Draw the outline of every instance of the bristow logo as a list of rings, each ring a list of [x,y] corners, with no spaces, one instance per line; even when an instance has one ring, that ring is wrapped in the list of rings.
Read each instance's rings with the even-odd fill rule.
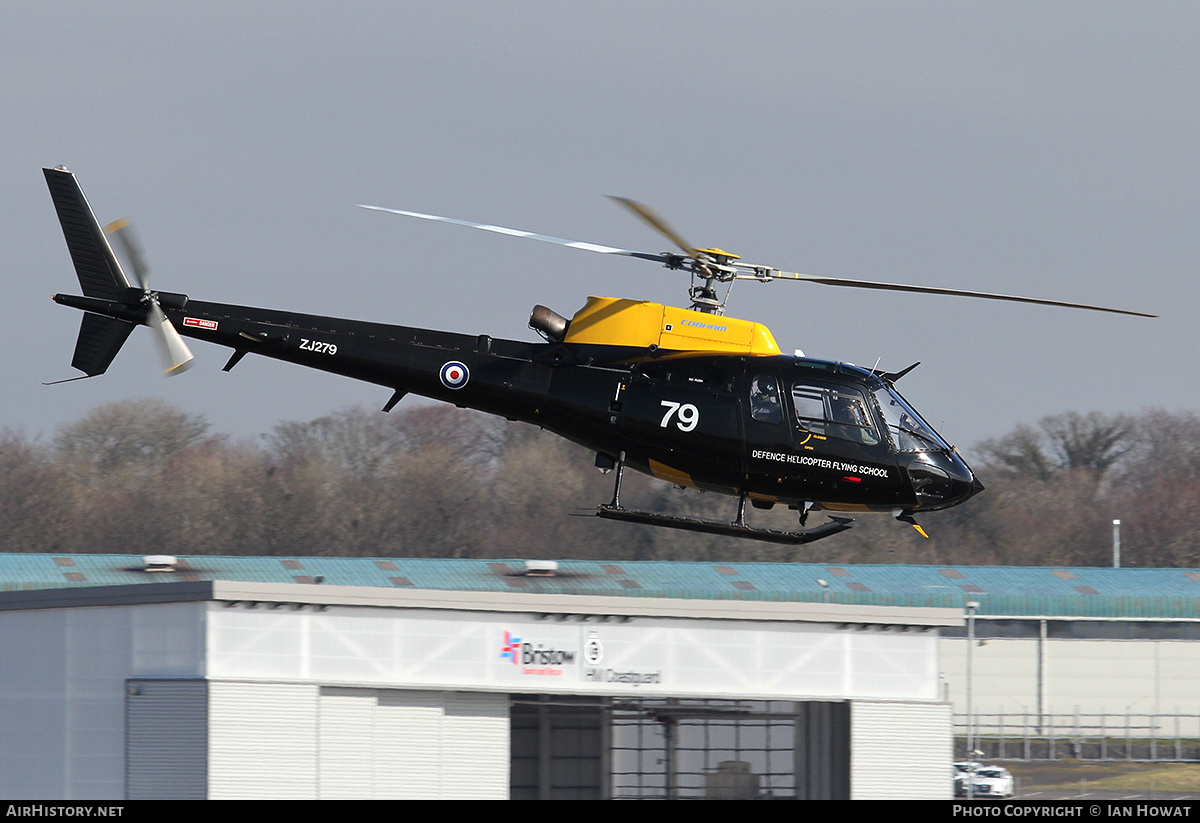
[[[505,630],[504,637],[504,644],[502,647],[501,659],[510,659],[514,665],[518,665],[520,655],[521,639],[516,637],[511,636],[509,632]]]
[[[469,371],[466,365],[458,361],[451,361],[444,364],[441,368],[439,374],[439,378],[443,385],[450,389],[455,390],[463,388],[467,383],[469,379]]]
[[[557,666],[575,664],[577,653],[572,651],[550,648],[523,641],[506,630],[501,651],[501,659],[511,661],[514,665],[533,666]],[[561,674],[561,670],[538,670],[526,669],[525,673]]]

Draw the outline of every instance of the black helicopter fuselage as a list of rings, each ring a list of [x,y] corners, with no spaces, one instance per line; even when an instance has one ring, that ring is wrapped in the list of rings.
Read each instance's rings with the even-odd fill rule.
[[[846,364],[795,357],[652,351],[632,347],[554,342],[532,343],[192,300],[178,294],[159,294],[167,318],[182,335],[234,349],[226,370],[247,354],[260,355],[384,386],[394,391],[386,409],[409,393],[537,425],[597,452],[599,466],[622,458],[626,466],[681,486],[746,497],[762,508],[776,503],[829,510],[910,512],[944,508],[967,499],[979,489],[968,467],[877,374]],[[144,322],[145,311],[134,288],[124,301],[57,295],[58,303],[132,323]],[[884,404],[893,404],[899,412],[889,420]]]
[[[234,350],[224,368],[229,371],[247,354],[264,356],[384,386],[393,392],[383,408],[387,412],[408,393],[540,426],[596,452],[597,467],[616,469],[613,502],[585,513],[613,519],[792,544],[806,543],[848,528],[850,520],[836,517],[812,530],[792,531],[752,527],[744,518],[747,502],[764,509],[781,503],[797,510],[802,527],[810,510],[889,512],[915,525],[913,513],[957,505],[983,488],[960,457],[893,388],[898,375],[869,371],[847,364],[783,355],[770,330],[758,323],[646,301],[593,297],[569,320],[538,306],[529,322],[547,341],[534,343],[192,300],[185,295],[151,290],[144,262],[121,220],[109,227],[126,252],[137,286],[126,274],[73,174],[62,168],[43,170],[84,296],[55,295],[56,302],[85,311],[72,364],[90,378],[105,372],[135,326],[151,326],[169,374],[184,370],[193,359],[181,335]],[[737,519],[729,522],[626,509],[620,504],[621,476],[626,466],[680,486],[739,497]],[[644,255],[591,245],[591,250]],[[733,259],[717,249],[696,252]]]

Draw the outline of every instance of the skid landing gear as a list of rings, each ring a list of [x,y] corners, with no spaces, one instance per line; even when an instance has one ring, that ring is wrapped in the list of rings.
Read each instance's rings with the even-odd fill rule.
[[[622,508],[620,501],[620,494],[625,458],[623,451],[615,464],[615,479],[613,497],[611,503],[591,509],[576,509],[569,513],[574,516],[596,516],[607,519],[757,540],[786,545],[801,545],[848,530],[853,522],[851,518],[831,517],[829,521],[812,529],[796,531],[752,527],[746,523],[745,512],[748,496],[744,491],[739,497],[736,520],[732,522],[712,520]],[[807,517],[801,517],[802,526]]]

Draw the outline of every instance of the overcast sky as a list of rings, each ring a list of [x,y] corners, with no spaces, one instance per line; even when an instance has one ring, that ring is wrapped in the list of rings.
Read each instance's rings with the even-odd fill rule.
[[[768,324],[785,350],[895,370],[923,361],[899,388],[953,443],[970,444],[1062,411],[1196,410],[1200,287],[1196,263],[1200,153],[1200,6],[1193,2],[768,2],[155,2],[7,2],[0,14],[0,222],[10,290],[0,306],[5,329],[0,424],[43,436],[98,404],[129,397],[158,397],[209,417],[217,431],[253,437],[283,420],[307,420],[349,405],[383,406],[388,391],[254,356],[222,374],[228,351],[194,342],[197,364],[182,377],[161,378],[149,333],[138,329],[106,376],[47,388],[41,382],[68,377],[79,315],[47,298],[79,290],[40,169],[63,164],[77,174],[102,222],[131,215],[147,251],[156,287],[203,299],[525,339],[529,307],[541,302],[568,316],[592,293],[684,304],[686,279],[647,262],[604,256],[354,208],[361,202],[483,221],[574,239],[658,253],[666,242],[603,197],[615,193],[650,203],[696,246],[718,245],[752,262],[805,272],[1093,302],[1161,313],[1157,321],[1033,306],[785,283],[737,285],[728,313]]]

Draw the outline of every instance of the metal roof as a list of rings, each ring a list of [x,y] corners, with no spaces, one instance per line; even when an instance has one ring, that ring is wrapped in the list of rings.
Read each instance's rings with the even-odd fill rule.
[[[524,560],[427,558],[179,556],[174,571],[145,571],[142,554],[0,554],[0,592],[187,581],[219,580],[270,583],[312,583],[467,592],[518,592],[688,599],[836,603],[877,606],[962,607],[969,601],[978,601],[980,616],[1069,616],[1165,619],[1200,619],[1200,569],[1126,569],[1045,567],[673,562],[662,561],[616,562],[561,560],[553,577],[526,573]]]
[[[525,613],[537,615],[540,619],[619,620],[647,617],[755,622],[822,623],[847,626],[927,630],[934,627],[961,627],[966,622],[962,610],[826,603],[749,600],[713,600],[495,591],[477,592],[313,584],[216,581],[203,581],[46,589],[0,592],[0,612],[30,610],[213,601],[254,609],[259,607],[301,609],[309,605],[320,611],[337,606],[440,611]]]

